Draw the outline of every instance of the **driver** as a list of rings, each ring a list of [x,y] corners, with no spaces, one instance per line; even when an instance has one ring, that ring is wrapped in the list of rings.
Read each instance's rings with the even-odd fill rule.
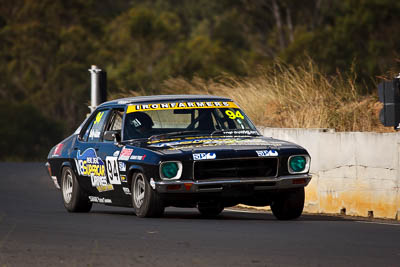
[[[126,115],[125,121],[124,134],[124,139],[128,140],[140,137],[142,137],[152,130],[152,128],[154,124],[150,116],[147,114],[143,112],[134,112]]]

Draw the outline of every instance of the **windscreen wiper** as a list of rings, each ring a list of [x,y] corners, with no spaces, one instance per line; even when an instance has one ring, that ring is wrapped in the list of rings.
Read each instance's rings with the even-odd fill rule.
[[[212,136],[216,134],[223,134],[226,132],[224,130],[218,129],[214,131],[211,133],[211,137]]]
[[[154,140],[164,139],[168,137],[175,136],[187,135],[188,134],[198,133],[201,131],[197,130],[185,130],[183,131],[179,131],[166,133],[154,135],[151,136],[147,139],[151,141]]]

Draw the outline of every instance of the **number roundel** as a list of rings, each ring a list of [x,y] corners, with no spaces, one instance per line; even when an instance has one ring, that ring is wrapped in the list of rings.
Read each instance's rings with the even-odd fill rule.
[[[106,157],[107,175],[109,180],[111,184],[121,184],[121,182],[119,172],[117,157]]]
[[[226,116],[227,114],[229,118],[233,120],[237,118],[245,119],[244,118],[244,117],[238,109],[236,112],[236,113],[230,110],[228,110],[224,113],[226,113]]]

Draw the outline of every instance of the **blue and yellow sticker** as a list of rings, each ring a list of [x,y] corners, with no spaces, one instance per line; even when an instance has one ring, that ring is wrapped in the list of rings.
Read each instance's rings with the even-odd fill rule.
[[[99,112],[96,116],[96,118],[94,122],[94,125],[100,122],[104,114],[104,112]]]
[[[239,108],[234,102],[230,101],[226,102],[220,101],[210,101],[204,102],[200,102],[176,102],[160,103],[138,104],[134,104],[127,107],[127,113],[137,112],[142,111],[168,110],[185,109],[197,109],[202,108],[200,109],[209,108]]]

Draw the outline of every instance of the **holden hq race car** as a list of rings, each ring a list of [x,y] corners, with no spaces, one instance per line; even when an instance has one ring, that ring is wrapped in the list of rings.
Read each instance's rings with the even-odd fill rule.
[[[114,206],[133,207],[138,217],[154,217],[163,215],[165,207],[196,207],[202,215],[209,217],[218,216],[224,208],[242,204],[254,206],[270,206],[273,213],[278,219],[294,219],[302,214],[304,203],[304,187],[312,180],[309,174],[310,156],[304,148],[292,143],[262,136],[247,116],[231,99],[207,95],[171,95],[169,96],[149,96],[118,99],[101,104],[80,126],[74,133],[51,149],[48,156],[47,169],[56,187],[61,189],[64,206],[70,212],[89,212],[93,203],[101,203]]]

